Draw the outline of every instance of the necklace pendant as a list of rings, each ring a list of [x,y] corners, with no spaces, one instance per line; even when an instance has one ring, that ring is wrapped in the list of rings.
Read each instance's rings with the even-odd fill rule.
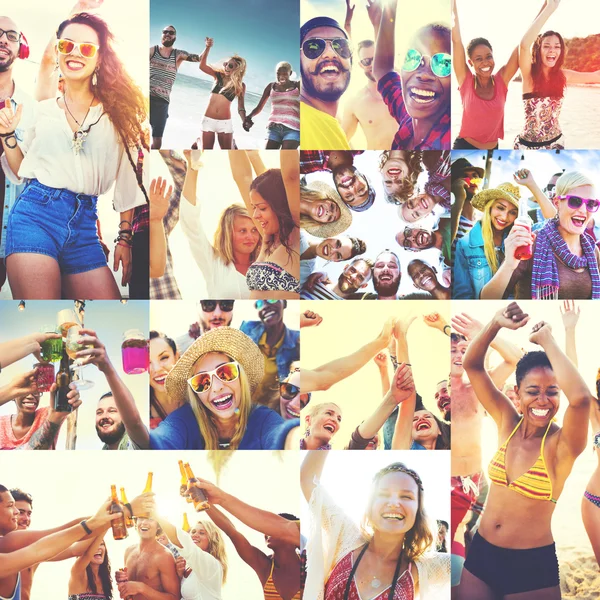
[[[370,584],[372,588],[377,589],[382,585],[380,580],[375,577],[374,577]]]
[[[78,156],[83,147],[84,142],[88,132],[86,132],[79,130],[74,133],[72,143],[72,148],[76,156]]]

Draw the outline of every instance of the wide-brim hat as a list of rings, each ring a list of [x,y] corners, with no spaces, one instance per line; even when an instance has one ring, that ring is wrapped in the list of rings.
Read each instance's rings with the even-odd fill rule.
[[[243,368],[248,379],[251,394],[253,394],[264,377],[264,358],[259,348],[248,336],[238,329],[227,327],[221,327],[209,331],[200,336],[182,355],[168,375],[165,381],[165,389],[171,400],[182,402],[187,401],[188,380],[192,375],[191,371],[194,364],[204,355],[211,352],[223,353],[239,363]]]
[[[321,181],[313,181],[305,187],[322,193],[332,200],[336,202],[340,210],[340,218],[336,221],[330,223],[326,223],[308,227],[305,227],[306,231],[312,235],[317,237],[324,238],[332,237],[340,234],[347,230],[352,223],[352,216],[351,212],[341,198],[338,192],[329,185]]]
[[[484,169],[480,167],[473,166],[466,158],[457,158],[451,165],[452,178],[456,178],[458,173],[467,170],[475,170],[478,174],[479,178],[484,178]]]
[[[471,201],[472,207],[480,211],[484,210],[486,205],[492,200],[503,199],[508,201],[518,208],[519,207],[520,193],[520,188],[514,184],[506,182],[499,185],[495,188],[486,189],[474,195]]]

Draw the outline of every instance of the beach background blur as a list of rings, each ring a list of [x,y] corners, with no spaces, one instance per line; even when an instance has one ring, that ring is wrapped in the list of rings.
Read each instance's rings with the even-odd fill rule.
[[[285,512],[299,515],[300,502],[298,453],[288,452],[250,451],[218,452],[218,461],[230,455],[218,480],[208,452],[161,452],[139,451],[116,453],[62,453],[60,464],[53,453],[11,453],[11,460],[2,461],[2,484],[9,488],[19,487],[33,496],[32,529],[48,529],[82,516],[94,514],[109,495],[111,483],[124,488],[130,501],[144,490],[148,471],[153,471],[153,487],[159,512],[180,528],[186,511],[191,526],[208,517],[194,511],[192,506],[179,496],[180,476],[177,460],[189,461],[195,476],[217,483],[221,488],[253,506],[276,513]],[[229,567],[227,582],[223,589],[223,600],[260,600],[264,598],[259,580],[254,571],[241,559],[227,536],[223,534]],[[58,562],[41,564],[34,577],[31,600],[66,598],[72,560]],[[135,529],[128,529],[129,537],[122,541],[114,541],[110,529],[105,540],[113,572],[124,566],[124,550],[140,541]],[[251,543],[267,554],[271,554],[264,542],[264,536],[231,517],[236,527]],[[120,596],[115,585],[113,599]]]
[[[598,597],[600,573],[581,518],[581,504],[586,486],[593,472],[598,466],[597,454],[592,449],[593,433],[589,427],[589,445],[577,459],[558,502],[552,520],[552,530],[558,554],[563,596],[564,600],[590,600]],[[594,301],[576,302],[581,311],[576,331],[578,362],[578,369],[595,397],[595,380],[599,366],[596,348],[596,335],[598,330],[597,307]],[[515,331],[502,330],[500,336],[516,344],[525,351],[540,350],[539,346],[530,343],[528,339],[532,326],[543,320],[551,325],[553,336],[564,351],[565,345],[565,336],[560,310],[563,301],[536,302],[532,301],[520,301],[519,306],[532,317],[527,325]],[[490,301],[452,301],[452,314],[466,313],[484,324],[488,323],[496,312],[507,305],[507,301]],[[484,470],[499,446],[496,424],[487,416],[483,421],[481,434]],[[556,417],[560,425],[568,404],[564,394],[560,397],[560,407]],[[492,366],[499,361],[498,355],[492,351]],[[514,383],[514,375],[507,381]]]
[[[275,66],[282,61],[290,62],[295,72],[292,78],[297,80],[299,69],[298,28],[299,14],[298,0],[230,0],[227,4],[193,0],[150,0],[150,42],[152,46],[160,43],[162,29],[169,24],[177,29],[177,39],[173,47],[200,55],[205,50],[205,37],[215,39],[207,61],[212,65],[219,65],[233,54],[238,54],[247,60],[245,106],[248,113],[257,105],[268,83],[275,81]],[[168,118],[162,145],[164,149],[189,148],[201,134],[201,124],[214,80],[199,69],[198,63],[184,62],[180,68],[172,91]],[[237,99],[231,109],[234,129],[234,139],[238,147],[244,149],[264,148],[266,144],[266,127],[270,110],[270,101],[266,104],[261,113],[253,119],[254,125],[249,132],[244,131],[237,110]]]
[[[505,0],[500,4],[484,3],[484,13],[481,0],[456,0],[463,43],[465,49],[470,40],[480,36],[486,38],[492,45],[496,71],[506,63],[542,6],[542,1]],[[600,85],[587,85],[569,86],[566,90],[560,118],[561,129],[565,136],[566,148],[583,149],[588,148],[592,149],[600,147],[600,117],[596,111],[600,101]],[[558,31],[565,39],[580,38],[600,33],[600,3],[585,0],[570,0],[561,5],[542,28],[542,33],[549,30]],[[513,80],[509,85],[504,120],[505,139],[500,140],[500,148],[511,149],[517,136],[523,130],[524,112],[522,101],[522,82]],[[453,71],[452,78],[452,106],[451,110],[452,140],[456,139],[460,130],[463,109],[457,82]]]

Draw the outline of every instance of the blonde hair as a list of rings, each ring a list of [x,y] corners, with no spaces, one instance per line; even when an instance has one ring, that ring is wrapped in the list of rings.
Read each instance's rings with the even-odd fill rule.
[[[205,450],[219,450],[219,440],[216,416],[204,406],[197,395],[188,385],[188,399],[197,421],[200,431],[205,443]],[[230,442],[229,450],[237,449],[246,431],[252,403],[252,398],[248,380],[242,365],[238,362],[239,368],[239,377],[241,393],[237,428]],[[193,365],[190,370],[189,377],[193,376]],[[235,360],[232,356],[229,360]]]
[[[220,530],[218,528],[212,521],[206,520],[199,520],[195,526],[201,525],[206,531],[209,542],[207,553],[214,557],[221,564],[223,573],[222,580],[223,586],[226,582],[227,574],[228,570],[227,555],[223,537]]]
[[[493,206],[495,202],[505,200],[501,197],[489,200],[484,209],[481,221],[482,234],[484,245],[484,254],[492,272],[492,275],[496,273],[499,267],[498,259],[494,242],[494,229],[492,225],[491,212]],[[514,203],[510,202],[508,203],[514,207]],[[506,230],[510,231],[512,225]]]
[[[237,204],[232,204],[223,211],[219,220],[219,223],[214,235],[213,246],[215,257],[221,259],[226,266],[234,262],[233,237],[234,221],[236,217],[242,217],[250,219],[252,222],[251,228],[255,226],[246,208]],[[260,249],[260,239],[256,247],[250,255],[250,263],[256,262]]]
[[[334,202],[338,205],[338,203],[335,198],[319,190],[313,189],[302,185],[300,186],[302,200],[311,203],[330,200]],[[300,213],[300,227],[306,229],[324,225],[324,223],[314,220],[311,216]],[[341,209],[340,211],[340,217],[341,215]]]
[[[284,61],[277,63],[275,70],[276,75],[279,70],[279,69],[284,68],[292,74],[293,72],[292,65],[288,62]]]
[[[557,196],[566,195],[571,190],[577,187],[588,185],[594,187],[594,184],[588,176],[578,171],[569,171],[571,172],[566,172],[561,175],[556,182],[555,192]]]
[[[334,406],[338,409],[341,414],[342,410],[336,403],[332,402],[322,402],[322,403],[311,405],[311,407],[307,409],[304,415],[304,419],[306,420],[306,417],[313,417],[317,414],[326,406]]]
[[[406,156],[405,161],[408,168],[408,175],[402,181],[400,190],[394,194],[389,193],[384,190],[384,193],[386,201],[393,204],[404,204],[409,198],[413,196],[419,175],[423,171],[422,158],[422,151],[414,151],[412,152],[406,152]],[[389,151],[383,151],[379,158],[379,170],[381,171],[386,163],[389,159]]]
[[[220,92],[224,94],[232,89],[237,97],[244,94],[244,89],[243,78],[245,74],[247,66],[246,60],[235,53],[229,60],[233,60],[238,63],[239,67],[230,74],[226,75],[224,69],[221,67],[213,68],[214,71],[219,73],[229,79]]]

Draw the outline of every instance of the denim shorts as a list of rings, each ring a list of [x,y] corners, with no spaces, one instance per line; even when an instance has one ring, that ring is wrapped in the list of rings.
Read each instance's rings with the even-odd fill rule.
[[[270,123],[268,127],[267,138],[269,141],[273,141],[281,144],[285,141],[293,141],[300,142],[300,131],[292,129],[280,123]]]
[[[158,138],[162,138],[168,117],[169,102],[156,96],[150,95],[150,123],[152,131],[152,137]]]
[[[58,262],[62,274],[78,274],[106,266],[107,262],[97,234],[97,213],[96,209],[97,197],[49,187],[34,179],[29,180],[24,190],[15,202],[8,217],[6,237],[6,256],[17,253],[34,253],[50,256]]]

